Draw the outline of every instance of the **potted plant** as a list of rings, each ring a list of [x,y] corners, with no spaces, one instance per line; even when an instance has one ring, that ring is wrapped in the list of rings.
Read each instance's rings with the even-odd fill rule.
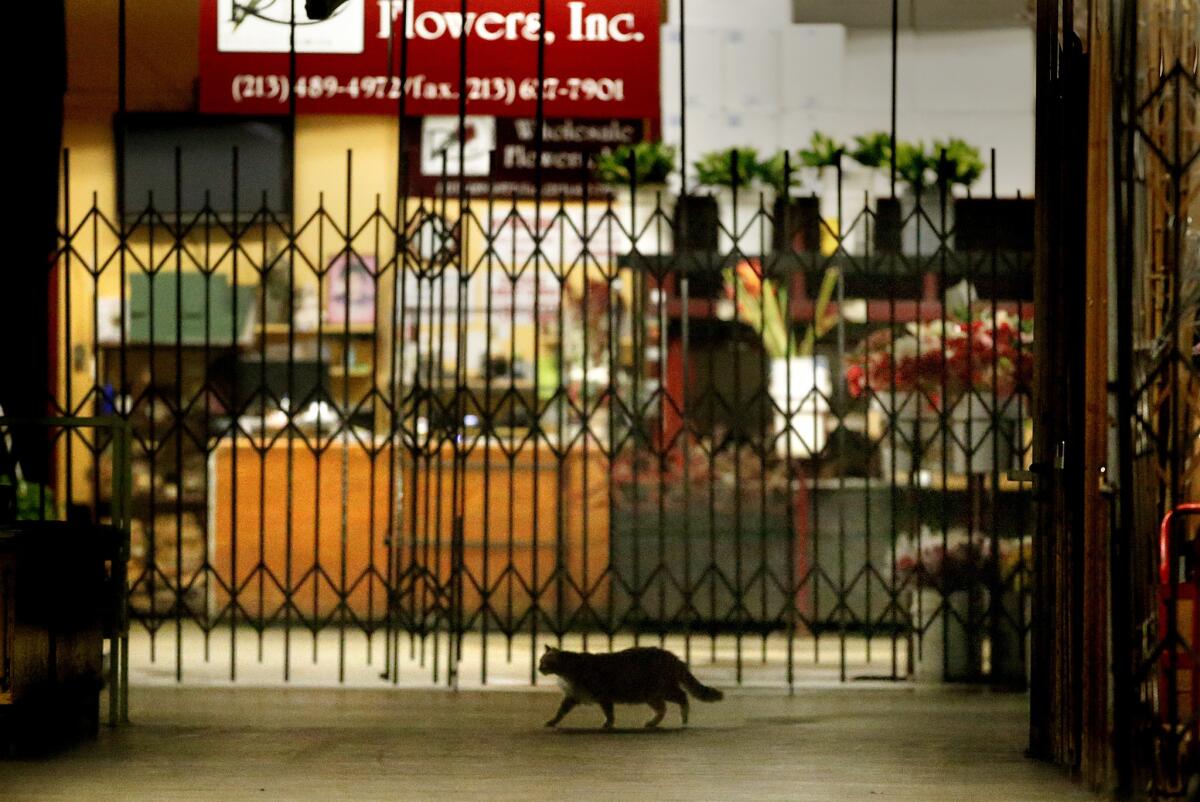
[[[901,227],[900,248],[905,254],[927,256],[936,253],[940,243],[938,233],[941,228],[934,225],[934,221],[940,217],[940,205],[938,195],[935,189],[934,160],[923,142],[897,142],[895,156],[897,178],[904,186],[899,198],[899,223]]]
[[[849,152],[850,157],[857,163],[869,171],[872,179],[869,189],[873,194],[882,195],[890,194],[890,170],[892,158],[892,144],[891,135],[884,131],[876,131],[854,137],[853,147]]]
[[[957,230],[957,213],[960,201],[964,201],[969,189],[984,173],[986,166],[979,149],[958,138],[934,141],[933,152],[936,158],[934,169],[939,187],[943,187],[946,206],[946,228]],[[941,199],[939,195],[935,209],[940,209]]]
[[[906,220],[915,215],[918,219],[904,228],[903,247],[905,252],[922,256],[935,255],[954,227],[953,195],[957,187],[969,187],[982,175],[985,166],[978,149],[957,138],[936,142],[928,151],[922,142],[897,144],[896,163],[898,176],[907,184],[908,192],[901,200],[902,218]]]
[[[818,131],[814,131],[807,147],[800,149],[797,154],[802,166],[815,176],[820,202],[821,216],[834,238],[841,237],[839,200],[838,169],[846,147],[831,137]],[[821,231],[821,239],[826,240],[826,230]],[[827,251],[830,248],[818,246],[818,250]]]
[[[813,195],[792,195],[792,188],[800,183],[800,174],[786,152],[782,151],[760,164],[761,181],[775,192],[773,206],[772,249],[775,253],[802,252],[812,253],[818,251],[820,240],[820,214],[819,199]]]
[[[934,170],[938,183],[946,185],[951,192],[958,187],[969,189],[982,175],[987,167],[978,149],[959,138],[953,138],[943,141],[935,141],[933,151],[935,158]]]
[[[874,196],[874,227],[872,233],[874,249],[878,253],[899,253],[901,246],[901,211],[899,203],[892,195],[891,180],[891,170],[893,158],[892,138],[888,132],[876,131],[855,137],[853,146],[849,153],[852,159],[868,171],[867,193]]]
[[[761,180],[762,166],[757,150],[747,147],[706,153],[693,163],[696,185],[714,190],[720,224],[715,232],[717,238],[716,247],[720,253],[759,254],[769,242],[764,225],[766,215],[761,213],[763,204]]]
[[[676,149],[672,146],[656,141],[620,146],[599,154],[595,159],[593,170],[596,180],[617,193],[628,192],[629,208],[626,214],[618,213],[618,218],[628,237],[630,250],[636,248],[642,254],[655,254],[669,252],[671,228],[669,224],[671,199],[665,191],[668,180],[676,168]]]

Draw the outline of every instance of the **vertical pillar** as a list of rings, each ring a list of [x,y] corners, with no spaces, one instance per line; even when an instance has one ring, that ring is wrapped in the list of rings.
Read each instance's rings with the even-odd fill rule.
[[[57,234],[59,160],[62,140],[63,102],[66,82],[65,4],[60,0],[23,4],[11,26],[28,42],[21,82],[29,97],[12,105],[19,110],[17,124],[9,127],[12,179],[9,183],[11,231],[20,233],[12,239],[4,266],[0,268],[0,295],[5,308],[0,310],[3,364],[0,368],[0,404],[7,416],[44,417],[55,386],[55,301],[51,293]],[[27,479],[45,483],[49,477],[48,450],[38,430],[13,431],[15,449]]]

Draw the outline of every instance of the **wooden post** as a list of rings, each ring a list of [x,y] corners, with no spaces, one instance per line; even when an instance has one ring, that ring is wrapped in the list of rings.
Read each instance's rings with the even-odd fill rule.
[[[1089,601],[1083,607],[1082,655],[1081,768],[1085,782],[1097,789],[1107,784],[1111,762],[1110,719],[1108,700],[1110,661],[1108,647],[1109,522],[1110,512],[1106,493],[1109,420],[1108,409],[1108,340],[1109,316],[1108,297],[1111,132],[1111,36],[1107,4],[1089,0],[1089,95],[1085,293],[1084,383],[1082,536],[1083,548],[1083,597]]]

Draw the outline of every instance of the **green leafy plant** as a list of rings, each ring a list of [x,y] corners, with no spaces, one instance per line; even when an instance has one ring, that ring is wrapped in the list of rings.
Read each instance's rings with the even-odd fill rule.
[[[611,185],[629,185],[634,177],[638,186],[665,184],[668,178],[675,170],[676,151],[674,147],[660,142],[642,142],[631,145],[622,145],[598,156],[595,163],[595,176],[600,183]],[[630,166],[632,160],[634,171],[631,179]]]
[[[877,169],[890,166],[892,154],[892,145],[890,133],[882,131],[876,131],[854,137],[854,147],[848,154],[860,164],[868,168]]]
[[[923,142],[898,142],[896,149],[896,167],[897,173],[901,179],[910,185],[914,192],[919,193],[929,186],[934,175],[938,159],[927,151]]]
[[[771,187],[778,193],[783,193],[786,189],[799,183],[799,175],[797,169],[797,165],[794,161],[787,165],[786,155],[784,151],[780,151],[770,158],[758,164],[758,176],[764,184]]]
[[[20,480],[16,480],[16,520],[53,520],[55,516],[55,508],[52,489],[37,483]],[[8,476],[0,476],[0,485],[11,486],[13,482]]]
[[[944,181],[947,185],[959,184],[969,186],[979,179],[986,167],[979,149],[958,138],[953,138],[943,141],[935,141],[933,148],[933,156],[938,182]]]
[[[808,146],[797,152],[803,166],[818,168],[836,166],[841,155],[844,151],[844,145],[836,141],[829,136],[818,131],[813,133]]]
[[[703,186],[718,187],[729,187],[734,185],[734,163],[736,158],[737,186],[744,186],[756,179],[762,177],[762,166],[756,149],[747,147],[708,152],[692,164],[696,174],[697,183]]]

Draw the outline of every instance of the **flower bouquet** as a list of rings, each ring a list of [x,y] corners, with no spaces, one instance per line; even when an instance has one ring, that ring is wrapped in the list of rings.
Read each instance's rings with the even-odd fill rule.
[[[949,455],[949,466],[957,473],[984,473],[1007,466],[1016,450],[1016,425],[1011,418],[1019,407],[1007,401],[1014,395],[1028,394],[1032,382],[1033,354],[1032,322],[986,303],[975,302],[973,289],[965,282],[947,292],[946,317],[875,331],[845,362],[847,387],[852,398],[869,396],[885,414],[894,417],[908,443],[936,446],[937,437],[930,438],[942,424],[941,413],[947,413],[954,430],[950,440],[960,447]],[[923,435],[910,429],[918,423],[925,429]],[[999,432],[1005,436],[998,444],[995,435]]]
[[[782,283],[764,276],[761,260],[755,259],[744,259],[734,268],[726,270],[725,294],[728,299],[734,301],[737,317],[761,336],[764,350],[771,359],[811,355],[817,339],[830,331],[838,321],[837,312],[829,305],[839,277],[837,268],[829,268],[825,273],[814,308],[814,317],[803,340],[799,344],[794,341],[788,321],[788,290]]]
[[[920,642],[914,658],[915,679],[937,682],[977,677],[982,667],[982,638],[977,624],[985,606],[982,599],[985,579],[994,568],[987,539],[979,536],[971,537],[961,530],[935,534],[923,526],[919,536],[898,545],[893,568],[897,586],[911,592],[911,625]]]
[[[823,414],[831,388],[828,366],[824,359],[812,356],[816,340],[836,324],[836,313],[831,314],[830,301],[839,276],[834,268],[826,272],[814,309],[813,319],[803,340],[797,343],[793,336],[788,314],[789,304],[788,291],[782,282],[765,277],[759,259],[747,259],[726,272],[726,296],[734,303],[737,318],[756,332],[761,338],[763,349],[769,360],[768,394],[774,406],[774,426],[777,450],[785,456],[796,458],[821,452],[826,442]]]
[[[934,409],[950,406],[969,391],[989,393],[1004,397],[1029,390],[1032,379],[1033,355],[1032,321],[1002,309],[993,310],[990,304],[979,305],[973,302],[973,291],[969,285],[960,285],[947,293],[949,303],[951,295],[966,296],[966,305],[950,310],[945,318],[911,323],[898,329],[884,328],[869,336],[861,348],[847,358],[846,376],[851,396],[860,397],[869,392],[920,392]]]
[[[898,544],[894,568],[897,584],[902,586],[911,582],[916,589],[934,589],[944,594],[970,589],[974,585],[993,578],[996,567],[989,539],[977,533],[973,538],[960,530],[951,531],[944,536],[930,532],[926,527],[917,539],[908,539]]]

